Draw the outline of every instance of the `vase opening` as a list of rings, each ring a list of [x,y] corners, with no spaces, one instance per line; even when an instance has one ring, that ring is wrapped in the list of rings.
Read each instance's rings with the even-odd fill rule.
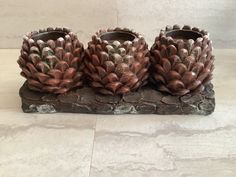
[[[50,31],[52,32],[47,32],[39,33],[35,35],[32,36],[32,39],[37,40],[41,40],[45,42],[47,42],[49,40],[54,40],[54,41],[61,37],[64,38],[67,34],[68,33],[57,31]]]
[[[167,32],[166,35],[167,37],[171,37],[175,40],[181,39],[185,40],[192,39],[195,41],[197,38],[202,37],[203,37],[203,35],[197,32],[185,30],[172,30],[174,31]]]
[[[121,31],[114,31],[112,32],[107,32],[101,35],[100,38],[103,40],[105,40],[109,42],[110,43],[112,43],[114,41],[120,41],[118,42],[122,43],[126,41],[133,41],[137,36],[134,34],[129,32]]]

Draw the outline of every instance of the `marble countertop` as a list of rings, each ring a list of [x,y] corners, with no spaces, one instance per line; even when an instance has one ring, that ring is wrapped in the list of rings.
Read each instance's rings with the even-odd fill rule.
[[[236,50],[215,50],[216,60],[216,66],[213,82],[215,86],[216,98],[216,110],[211,116],[171,116],[149,115],[117,115],[113,116],[107,115],[65,114],[26,114],[21,111],[21,105],[18,91],[25,80],[18,75],[20,71],[16,62],[20,50],[1,49],[0,54],[1,61],[0,70],[0,164],[0,177],[7,177],[151,177],[236,177],[236,171]]]

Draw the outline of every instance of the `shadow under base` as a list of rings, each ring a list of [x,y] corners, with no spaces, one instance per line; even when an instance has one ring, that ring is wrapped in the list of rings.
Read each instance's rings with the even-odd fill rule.
[[[86,86],[82,88],[74,90],[66,94],[59,95],[36,92],[29,89],[26,83],[20,88],[20,94],[22,102],[22,110],[26,113],[32,113],[36,112],[41,113],[54,113],[58,112],[79,113],[104,114],[157,114],[164,115],[179,114],[184,115],[188,114],[205,115],[209,115],[214,111],[215,107],[215,100],[213,86],[211,83],[205,86],[205,89],[201,92],[192,93],[182,96],[172,96],[158,91],[149,86],[144,87],[135,92],[122,96],[105,96],[94,92],[94,90]]]

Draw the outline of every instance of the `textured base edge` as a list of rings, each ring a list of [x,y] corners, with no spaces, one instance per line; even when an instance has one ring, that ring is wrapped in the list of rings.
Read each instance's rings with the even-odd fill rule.
[[[22,110],[26,113],[54,113],[58,112],[79,113],[102,114],[141,114],[178,115],[194,114],[197,115],[209,115],[214,111],[215,107],[215,95],[212,84],[207,84],[202,92],[191,93],[183,96],[174,96],[163,93],[158,91],[154,89],[150,85],[142,88],[135,92],[122,96],[106,96],[99,94],[95,93],[94,90],[86,86],[82,88],[74,90],[66,94],[59,95],[36,92],[29,89],[25,83],[20,89],[19,93],[21,97],[22,103]]]

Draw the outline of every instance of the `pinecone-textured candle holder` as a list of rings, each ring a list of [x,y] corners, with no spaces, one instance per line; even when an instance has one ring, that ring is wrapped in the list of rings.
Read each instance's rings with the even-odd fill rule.
[[[18,63],[22,70],[21,75],[27,79],[27,86],[32,90],[40,92],[45,92],[59,94],[67,92],[72,89],[78,87],[82,85],[82,77],[83,73],[80,71],[83,69],[82,54],[83,50],[83,46],[77,38],[77,36],[67,28],[53,28],[49,27],[48,29],[42,30],[32,32],[25,36],[24,39],[21,51],[21,54],[18,60]]]
[[[137,33],[132,31],[128,29],[124,29],[116,28],[117,29],[101,30],[91,38],[93,39],[88,44],[88,48],[85,52],[85,65],[86,67],[84,71],[87,76],[88,76],[91,87],[95,88],[99,92],[107,95],[126,94],[131,91],[135,91],[136,90],[147,83],[148,75],[149,60],[148,53],[148,46],[145,41],[144,38]]]
[[[210,82],[212,75],[214,58],[212,54],[212,47],[207,32],[185,26],[181,29],[177,24],[172,27],[168,27],[162,31],[149,52],[148,47],[143,37],[136,33],[128,29],[123,29],[119,28],[99,31],[88,44],[88,48],[83,52],[83,46],[72,32],[66,29],[54,29],[50,28],[37,32],[33,32],[24,38],[21,54],[18,62],[22,70],[22,74],[27,80],[20,90],[20,94],[22,101],[22,108],[24,112],[52,113],[57,112],[89,113],[104,114],[194,114],[207,115],[213,112],[215,107],[215,102],[213,86]],[[82,85],[82,75],[83,77],[83,88],[75,88]]]
[[[181,29],[177,24],[172,27],[167,25],[166,29],[161,31],[160,35],[156,39],[154,44],[151,49],[152,63],[153,81],[155,81],[157,88],[161,91],[169,93],[173,95],[184,95],[190,92],[197,90],[201,91],[204,90],[204,86],[212,79],[212,72],[214,68],[213,61],[214,63],[214,57],[212,54],[212,44],[209,38],[208,32],[199,29],[195,27],[185,26]]]

